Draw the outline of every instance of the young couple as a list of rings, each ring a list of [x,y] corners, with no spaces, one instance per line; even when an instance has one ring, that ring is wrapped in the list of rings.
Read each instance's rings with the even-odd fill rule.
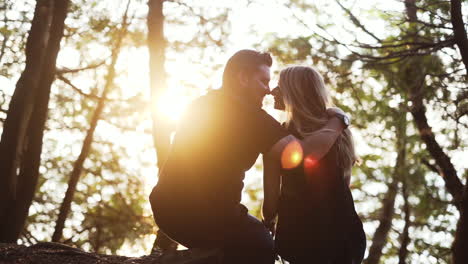
[[[284,107],[288,115],[288,121],[283,126],[261,109],[263,97],[269,93],[270,71],[272,60],[269,54],[250,50],[240,50],[229,59],[224,69],[222,89],[214,90],[194,101],[183,116],[174,138],[171,151],[165,165],[160,171],[158,183],[150,195],[150,199],[156,223],[169,237],[189,248],[221,248],[223,252],[223,263],[274,263],[275,253],[292,263],[361,263],[365,248],[365,238],[361,222],[356,213],[349,187],[351,168],[356,159],[347,116],[337,108],[329,108],[329,98],[321,76],[313,68],[298,66],[286,68],[280,74],[279,87],[273,91],[278,109]],[[264,156],[264,190],[263,223],[248,213],[246,207],[240,203],[245,171],[252,167],[261,152]],[[269,231],[276,232],[275,242]],[[278,217],[277,229],[273,228]]]

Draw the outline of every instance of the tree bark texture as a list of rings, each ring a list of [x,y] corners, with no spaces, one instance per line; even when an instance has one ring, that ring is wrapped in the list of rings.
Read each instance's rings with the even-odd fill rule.
[[[455,42],[459,49],[462,58],[463,64],[464,62],[466,72],[468,78],[468,44],[467,33],[466,31],[462,13],[462,5],[460,0],[450,0],[451,6],[450,12],[451,16],[451,21],[453,28]]]
[[[57,56],[60,49],[60,43],[63,36],[64,28],[64,22],[67,14],[69,2],[68,0],[51,2],[51,10],[47,18],[51,20],[48,29],[46,44],[40,67],[39,68],[40,74],[34,82],[37,84],[33,93],[34,97],[30,102],[31,107],[26,131],[23,136],[21,159],[16,162],[19,169],[19,175],[14,177],[16,178],[15,199],[9,203],[5,211],[6,213],[2,219],[1,232],[2,241],[16,242],[24,226],[36,189],[39,172],[40,159],[42,147],[43,132],[47,118],[48,108],[51,86],[54,80]],[[39,1],[37,5],[45,4],[49,1]]]
[[[111,61],[108,67],[108,71],[104,87],[101,95],[91,119],[89,128],[84,139],[80,153],[75,163],[69,178],[67,190],[64,198],[59,210],[59,214],[56,223],[55,229],[52,238],[52,242],[58,242],[62,237],[63,230],[68,214],[70,210],[77,184],[82,173],[83,169],[83,165],[91,149],[95,131],[105,105],[107,95],[111,88],[112,88],[115,77],[115,67],[120,51],[122,40],[126,33],[127,23],[127,19],[128,5],[123,18],[122,26],[115,41],[115,43],[112,49]]]
[[[12,204],[16,198],[17,178],[17,171],[20,165],[20,161],[24,148],[24,142],[29,120],[32,112],[34,99],[37,92],[38,82],[46,53],[47,44],[49,40],[50,26],[52,19],[54,1],[50,0],[38,1],[35,8],[34,15],[26,44],[26,61],[25,68],[16,85],[16,88],[10,102],[7,116],[3,126],[3,130],[0,143],[0,227],[6,226],[3,222],[6,217],[8,206]],[[0,241],[6,241],[3,237],[3,227],[0,230]]]
[[[409,229],[411,225],[411,221],[410,216],[411,212],[410,205],[408,199],[408,193],[407,182],[403,178],[402,183],[402,194],[404,202],[403,206],[404,216],[405,225],[404,226],[403,231],[400,237],[400,248],[398,254],[399,260],[398,264],[406,264],[406,259],[408,255],[408,251],[407,247],[410,241],[409,233]]]
[[[460,217],[457,226],[454,242],[452,246],[453,255],[453,264],[463,264],[468,263],[468,180],[465,184],[464,191],[460,207]]]
[[[443,178],[447,190],[453,197],[455,206],[460,209],[460,202],[463,191],[463,185],[457,175],[457,173],[450,159],[436,140],[426,116],[426,110],[423,103],[422,86],[412,88],[410,92],[410,99],[413,105],[410,110],[422,141],[425,143],[428,151],[436,163],[440,174]]]

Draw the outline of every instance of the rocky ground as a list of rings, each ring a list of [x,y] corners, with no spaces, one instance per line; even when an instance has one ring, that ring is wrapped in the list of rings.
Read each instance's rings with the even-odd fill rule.
[[[27,246],[12,244],[4,244],[0,243],[0,264],[67,264],[136,264],[216,264],[220,263],[221,254],[216,250],[185,250],[168,253],[164,253],[157,251],[150,255],[138,257],[129,257],[112,255],[108,255],[92,253],[88,253],[76,248],[57,243],[42,242],[31,246]]]

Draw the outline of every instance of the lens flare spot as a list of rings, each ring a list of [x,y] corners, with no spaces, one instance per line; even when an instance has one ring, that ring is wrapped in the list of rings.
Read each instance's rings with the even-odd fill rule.
[[[315,167],[317,163],[317,160],[314,158],[310,156],[307,156],[304,160],[304,167],[309,168]]]
[[[316,167],[318,162],[315,158],[309,155],[304,158],[304,170],[306,174],[307,175],[311,175]]]
[[[303,156],[303,151],[301,146],[299,142],[297,141],[293,141],[289,143],[288,144],[284,149],[281,156],[281,160],[282,168],[287,169],[292,169],[296,167],[301,163]]]

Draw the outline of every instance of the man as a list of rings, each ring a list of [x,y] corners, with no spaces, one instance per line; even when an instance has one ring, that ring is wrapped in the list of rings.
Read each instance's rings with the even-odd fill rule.
[[[270,55],[251,50],[241,50],[233,55],[226,64],[223,76],[223,85],[221,89],[212,91],[193,102],[184,115],[177,130],[167,162],[160,172],[158,184],[150,195],[150,199],[156,223],[172,239],[189,248],[222,248],[224,253],[224,263],[274,263],[274,254],[272,237],[261,222],[247,213],[247,208],[240,203],[244,174],[255,162],[260,153],[272,156],[279,162],[285,157],[283,151],[290,142],[298,142],[305,153],[320,158],[330,149],[338,135],[345,127],[339,114],[330,120],[326,127],[330,132],[300,141],[294,138],[273,118],[261,109],[263,97],[269,93],[270,69],[272,62]]]

